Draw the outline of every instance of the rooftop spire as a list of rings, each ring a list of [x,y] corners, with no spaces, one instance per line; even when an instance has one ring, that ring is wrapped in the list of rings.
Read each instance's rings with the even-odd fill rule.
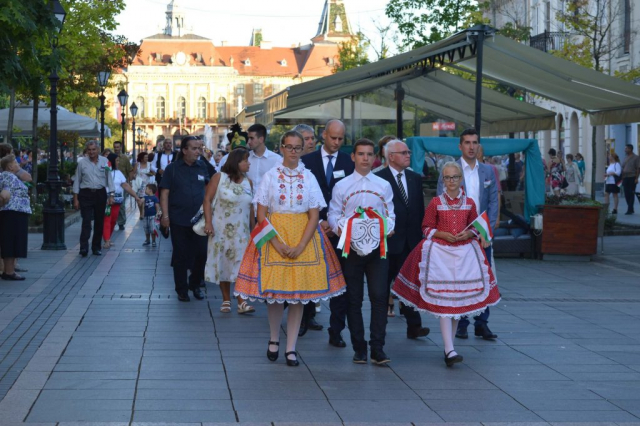
[[[349,41],[353,35],[350,23],[346,11],[345,5],[343,0],[326,0],[323,9],[316,36],[312,40],[315,44],[324,43],[339,43]]]
[[[185,13],[179,5],[177,0],[171,0],[167,6],[166,15],[166,25],[164,30],[164,34],[171,36],[179,37],[184,35],[185,26],[184,22],[185,18]]]

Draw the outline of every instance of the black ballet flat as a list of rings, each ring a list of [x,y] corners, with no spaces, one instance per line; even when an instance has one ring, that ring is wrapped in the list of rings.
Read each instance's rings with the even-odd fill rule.
[[[295,351],[285,352],[286,362],[288,366],[299,366],[299,362],[297,359],[297,352]],[[287,357],[290,355],[295,355],[296,357],[296,359],[295,360],[291,360]]]
[[[278,351],[271,352],[268,347],[267,353],[267,357],[270,361],[274,362],[278,359],[279,355],[279,348]],[[268,345],[275,345],[279,347],[279,342],[268,341]]]
[[[448,368],[449,367],[453,366],[455,363],[459,363],[463,361],[463,357],[461,355],[457,354],[452,357],[447,356],[453,352],[455,351],[453,350],[448,353],[445,352],[444,360]]]

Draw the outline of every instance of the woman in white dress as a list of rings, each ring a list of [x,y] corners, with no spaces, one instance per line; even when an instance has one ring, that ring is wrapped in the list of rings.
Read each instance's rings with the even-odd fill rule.
[[[250,166],[248,161],[249,151],[243,148],[238,148],[231,153],[221,171],[213,176],[207,187],[203,204],[203,208],[205,219],[205,232],[209,237],[207,257],[207,262],[205,268],[205,280],[219,285],[223,296],[223,300],[220,311],[224,313],[231,313],[230,289],[231,283],[236,281],[243,255],[249,241],[250,230],[255,226],[255,220],[254,209],[252,204],[253,192],[253,184],[246,175]],[[248,305],[242,297],[238,296],[237,300],[238,306],[236,311],[240,314],[255,312],[254,308]],[[215,198],[215,204],[212,210],[212,203]]]
[[[148,153],[144,152],[140,152],[137,157],[135,166],[134,167],[134,172],[135,178],[132,186],[139,198],[143,198],[145,194],[146,185],[151,182],[155,174],[151,169],[151,163],[148,161],[149,157]],[[144,204],[139,205],[140,215],[140,220],[144,220]]]
[[[617,184],[621,181],[622,169],[619,157],[616,153],[611,153],[609,156],[609,164],[605,173],[605,204],[609,204],[610,200],[610,194],[613,194],[614,206],[611,213],[616,215],[619,201],[620,186]]]

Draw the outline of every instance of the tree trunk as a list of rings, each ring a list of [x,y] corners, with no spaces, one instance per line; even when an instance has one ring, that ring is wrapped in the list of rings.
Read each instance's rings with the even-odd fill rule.
[[[595,194],[596,175],[597,159],[597,153],[596,134],[597,130],[596,126],[592,126],[592,157],[591,188],[591,197],[594,201],[596,199]]]
[[[12,142],[14,117],[16,96],[15,89],[11,89],[10,93],[9,110],[6,141],[11,144]]]
[[[35,95],[33,98],[34,107],[33,105],[32,132],[32,179],[34,187],[34,195],[37,196],[38,170],[38,136],[38,129],[37,125],[38,121],[39,105],[39,96]]]

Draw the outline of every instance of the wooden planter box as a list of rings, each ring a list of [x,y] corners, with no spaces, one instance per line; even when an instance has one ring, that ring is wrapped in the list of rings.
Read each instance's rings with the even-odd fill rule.
[[[542,245],[541,250],[543,254],[566,255],[593,255],[597,253],[597,243],[600,207],[594,206],[566,206],[544,205],[542,211],[543,219]]]

